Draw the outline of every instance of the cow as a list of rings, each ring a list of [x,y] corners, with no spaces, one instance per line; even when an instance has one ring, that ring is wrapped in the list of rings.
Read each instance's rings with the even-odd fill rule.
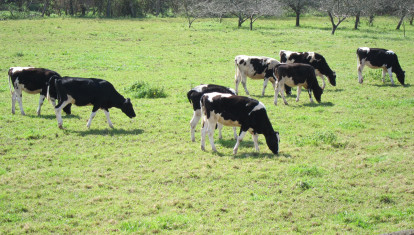
[[[270,122],[264,104],[254,99],[236,95],[213,92],[204,94],[201,99],[201,107],[203,118],[203,127],[201,133],[201,149],[205,152],[205,135],[208,133],[211,146],[213,151],[217,151],[213,139],[214,129],[217,123],[220,123],[226,126],[240,127],[240,132],[236,144],[233,149],[233,154],[237,153],[240,143],[247,132],[252,133],[254,144],[256,151],[259,151],[258,142],[258,134],[263,134],[265,137],[267,145],[274,154],[278,154],[280,138],[278,132],[275,132]]]
[[[99,109],[103,110],[106,116],[109,127],[113,129],[113,125],[110,119],[109,112],[109,108],[115,107],[121,109],[128,117],[132,118],[136,116],[131,102],[129,98],[125,99],[121,94],[119,94],[111,83],[105,80],[94,78],[64,77],[59,80],[57,76],[53,76],[49,81],[48,94],[52,92],[56,92],[58,99],[58,103],[54,108],[59,128],[63,129],[63,122],[61,116],[61,110],[69,104],[73,104],[80,106],[92,105],[93,107],[91,115],[87,123],[87,128],[90,128],[91,122]]]
[[[246,85],[246,78],[249,77],[253,79],[264,79],[262,94],[264,96],[266,87],[269,80],[271,81],[274,87],[275,83],[275,79],[273,76],[273,71],[274,67],[280,63],[280,62],[275,59],[269,57],[259,56],[253,56],[239,55],[235,57],[235,65],[236,69],[235,76],[235,85],[236,94],[238,94],[238,87],[241,80],[241,82],[247,95],[249,95]]]
[[[288,105],[283,93],[283,89],[286,85],[290,87],[298,86],[296,102],[298,102],[301,91],[302,86],[308,90],[310,101],[313,102],[311,92],[313,91],[316,100],[319,102],[321,101],[321,96],[324,90],[320,87],[316,78],[315,69],[311,65],[299,63],[295,63],[291,64],[280,64],[274,68],[274,73],[275,77],[277,78],[276,82],[276,86],[274,98],[274,104],[277,105],[277,99],[279,92],[283,99],[285,104]]]
[[[280,59],[280,63],[302,63],[312,65],[315,70],[316,75],[322,78],[322,89],[325,89],[325,78],[324,76],[328,77],[329,82],[332,86],[336,86],[336,73],[330,68],[325,59],[321,54],[313,52],[295,52],[284,50],[279,51]]]
[[[404,86],[405,76],[405,71],[403,71],[399,63],[397,55],[393,51],[379,48],[358,47],[357,51],[357,63],[358,77],[359,83],[363,83],[362,71],[365,65],[371,68],[376,69],[383,68],[382,79],[384,83],[385,76],[387,72],[388,72],[392,85],[394,85],[394,81],[392,77],[392,73],[395,73],[399,82]]]
[[[200,101],[203,94],[213,92],[226,93],[231,94],[235,94],[235,91],[233,89],[218,85],[210,84],[206,84],[204,85],[200,85],[193,88],[187,93],[187,97],[190,103],[192,103],[194,112],[192,118],[190,122],[191,134],[191,138],[192,142],[195,142],[195,128],[201,117],[201,108]],[[223,126],[219,122],[217,126],[219,130],[219,139],[223,138],[222,137],[222,133],[221,131]],[[236,128],[232,128],[234,129],[234,134],[236,140],[237,138]]]
[[[22,103],[22,90],[30,94],[40,94],[39,104],[37,110],[37,115],[40,116],[41,112],[41,107],[47,94],[47,84],[49,80],[52,76],[56,76],[60,78],[60,76],[57,72],[47,69],[43,68],[25,67],[11,67],[8,72],[9,78],[9,86],[12,98],[12,114],[15,114],[15,103],[17,99],[20,107],[21,114],[25,115]],[[55,103],[55,99],[57,98],[55,94],[51,94],[51,99],[53,106]],[[63,110],[68,114],[72,113],[71,112],[70,106],[68,106]],[[13,92],[12,89],[12,85],[13,87]]]

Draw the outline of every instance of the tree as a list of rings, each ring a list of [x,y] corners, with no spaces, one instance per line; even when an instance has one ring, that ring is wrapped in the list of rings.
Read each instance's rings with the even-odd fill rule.
[[[294,26],[299,27],[300,25],[300,15],[305,12],[306,12],[306,10],[312,7],[316,7],[318,2],[317,0],[280,0],[280,3],[284,6],[289,8],[295,12],[296,16],[296,25]]]
[[[188,27],[191,28],[192,23],[198,18],[209,15],[208,6],[212,2],[208,0],[183,0],[183,10],[187,19],[188,23]]]
[[[334,35],[335,32],[339,25],[350,16],[353,10],[353,7],[350,0],[321,0],[321,2],[320,9],[327,12],[331,22],[332,28],[331,34]]]

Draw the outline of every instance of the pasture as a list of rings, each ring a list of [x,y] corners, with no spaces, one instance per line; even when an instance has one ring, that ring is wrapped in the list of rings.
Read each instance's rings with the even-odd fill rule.
[[[293,18],[259,19],[250,32],[247,24],[238,30],[234,19],[225,19],[221,24],[214,19],[197,20],[189,30],[184,19],[74,19],[68,18],[0,21],[0,160],[0,233],[167,233],[235,233],[258,234],[293,233],[338,233],[377,234],[414,228],[414,59],[414,27],[407,25],[405,38],[402,31],[395,31],[396,20],[378,17],[371,28],[364,21],[358,31],[352,30],[353,21],[342,23],[334,36],[330,35],[330,24],[327,17],[306,17],[301,20],[302,27],[296,29]],[[263,102],[275,130],[280,132],[279,155],[273,155],[267,147],[263,135],[259,136],[260,153],[255,153],[251,136],[247,133],[236,156],[231,153],[235,143],[231,128],[223,128],[223,139],[219,140],[215,132],[216,154],[206,140],[206,152],[200,150],[200,122],[197,127],[196,142],[191,142],[189,123],[193,112],[185,93],[191,88],[202,83],[213,83],[234,88],[234,57],[239,54],[268,56],[279,60],[278,52],[282,49],[296,51],[315,51],[321,53],[337,75],[337,87],[327,84],[320,104],[310,104],[307,92],[302,92],[300,101],[295,103],[295,90],[287,99],[289,107],[280,100],[277,107],[273,105],[273,92],[269,83],[265,96],[261,97],[263,81],[246,80],[251,97]],[[73,107],[71,116],[63,116],[64,130],[59,130],[52,106],[45,101],[40,118],[36,114],[38,95],[23,94],[23,106],[27,115],[11,114],[11,99],[6,71],[13,66],[32,66],[52,69],[64,76],[96,77],[110,81],[121,94],[131,98],[137,117],[131,120],[118,109],[110,109],[114,130],[108,127],[104,113],[99,110],[89,130],[86,126],[92,107]],[[401,86],[394,75],[396,85],[392,87],[387,74],[385,84],[381,80],[381,70],[364,69],[364,84],[358,84],[356,50],[360,46],[389,48],[398,54],[401,66],[406,72],[406,86]],[[136,98],[127,90],[137,81],[165,91],[166,98]],[[240,94],[246,95],[241,87]]]

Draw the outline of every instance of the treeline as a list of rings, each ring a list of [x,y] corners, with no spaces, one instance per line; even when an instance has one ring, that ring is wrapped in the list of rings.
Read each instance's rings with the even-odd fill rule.
[[[266,16],[279,16],[288,12],[292,13],[296,15],[296,26],[300,26],[300,16],[310,11],[323,14],[329,16],[332,27],[332,34],[334,34],[341,22],[351,17],[355,19],[355,29],[359,27],[360,17],[368,17],[372,25],[376,15],[392,15],[398,17],[399,22],[396,28],[400,29],[404,19],[408,19],[411,25],[413,24],[414,14],[414,0],[0,0],[0,10],[4,12],[8,12],[8,18],[16,18],[29,17],[33,15],[44,17],[54,15],[64,15],[80,17],[104,17],[108,18],[119,17],[147,17],[148,15],[176,17],[177,16],[185,16],[188,21],[189,28],[195,20],[202,17],[236,17],[238,26],[241,27],[244,22],[249,22],[251,31],[255,21],[261,17]]]

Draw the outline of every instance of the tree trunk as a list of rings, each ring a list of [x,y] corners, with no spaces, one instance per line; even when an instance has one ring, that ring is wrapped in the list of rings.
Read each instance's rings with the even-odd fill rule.
[[[357,12],[356,16],[355,21],[354,29],[357,30],[360,22],[360,12]]]
[[[254,22],[252,17],[250,17],[250,31],[254,30],[253,29],[253,22]]]
[[[296,11],[296,27],[299,27],[300,25],[300,11]]]
[[[135,18],[136,17],[136,13],[134,8],[133,1],[131,0],[129,2],[130,11],[131,13],[131,17]]]
[[[83,18],[86,14],[86,8],[84,4],[81,4],[80,8],[81,6],[81,15]]]
[[[374,17],[376,17],[374,15],[370,15],[369,20],[369,25],[372,26],[373,26]]]
[[[160,13],[161,9],[161,4],[160,0],[156,0],[155,3],[155,14],[157,17]]]
[[[49,0],[45,0],[44,6],[42,12],[41,16],[44,17],[46,11],[49,5]]]
[[[109,18],[111,17],[111,0],[108,0],[107,4],[106,17]]]
[[[69,13],[72,17],[74,15],[73,0],[70,0],[69,3]]]
[[[414,15],[410,17],[412,18],[409,20],[411,26],[412,24],[413,26]]]
[[[401,17],[396,29],[397,30],[399,30],[404,19],[405,15],[401,15],[403,16]]]

